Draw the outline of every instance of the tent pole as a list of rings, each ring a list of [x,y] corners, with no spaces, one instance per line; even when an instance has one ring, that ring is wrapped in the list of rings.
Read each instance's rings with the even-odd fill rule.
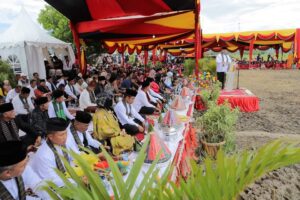
[[[199,21],[200,15],[200,0],[195,0],[195,34],[195,68],[195,75],[198,80],[199,76],[199,60],[201,57],[201,52],[202,48],[201,43],[202,43],[201,38],[201,30]]]
[[[295,57],[297,61],[296,64],[296,68],[300,69],[300,29],[296,29],[295,39],[294,46],[294,57]]]
[[[81,71],[82,75],[85,75],[86,70],[85,67],[87,66],[82,66],[82,62],[79,60],[81,60],[81,56],[80,43],[77,31],[76,30],[75,25],[70,21],[69,23],[71,31],[72,31],[73,39],[74,43],[76,47],[77,55],[77,59],[80,69],[80,73]]]
[[[249,45],[249,69],[251,66],[251,64],[253,56],[254,42],[255,39],[252,39]]]
[[[144,62],[145,72],[146,70],[146,69],[148,61],[148,47],[145,47],[144,52]]]

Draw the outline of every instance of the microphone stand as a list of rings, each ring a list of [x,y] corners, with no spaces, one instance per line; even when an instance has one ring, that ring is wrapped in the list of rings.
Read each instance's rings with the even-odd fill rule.
[[[237,89],[239,89],[239,78],[240,72],[240,68],[238,66],[238,72],[237,85]]]

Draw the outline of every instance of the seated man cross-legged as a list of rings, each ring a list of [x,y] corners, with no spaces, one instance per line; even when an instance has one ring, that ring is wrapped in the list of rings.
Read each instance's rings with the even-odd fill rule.
[[[126,131],[129,135],[137,135],[135,134],[140,133],[144,132],[144,128],[143,128],[145,120],[135,109],[132,105],[137,94],[136,90],[127,89],[125,95],[124,94],[124,99],[117,104],[114,109],[118,119],[122,126]]]
[[[154,105],[153,106],[154,102],[152,102],[148,93],[150,88],[150,82],[148,81],[144,81],[141,88],[138,92],[135,99],[134,98],[133,107],[142,115],[151,115],[159,112],[158,108]]]
[[[87,131],[90,123],[92,121],[92,117],[89,113],[82,111],[77,111],[76,114],[75,120],[70,125],[67,130],[68,131],[67,146],[69,146],[76,152],[77,152],[81,151],[80,147],[83,147],[91,149],[94,153],[99,153],[101,144],[100,142],[93,138],[92,138],[91,134]]]

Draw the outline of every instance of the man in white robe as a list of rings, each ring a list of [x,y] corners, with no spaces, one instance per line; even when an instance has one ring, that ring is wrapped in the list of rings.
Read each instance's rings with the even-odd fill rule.
[[[132,105],[134,101],[137,94],[136,90],[127,89],[123,100],[118,102],[115,107],[114,110],[120,123],[125,130],[127,134],[132,135],[134,135],[138,133],[143,133],[144,131],[144,124],[145,120],[135,109]]]
[[[60,90],[55,90],[52,94],[53,99],[52,102],[49,103],[48,112],[49,118],[53,118],[58,117],[66,120],[68,118],[69,120],[73,120],[74,118],[74,117],[68,110],[65,104],[64,99],[64,92]]]
[[[100,149],[101,143],[92,137],[90,133],[88,131],[89,125],[92,120],[92,116],[88,113],[83,111],[77,111],[76,114],[75,120],[70,125],[67,130],[68,131],[67,146],[68,146],[76,152],[80,152],[81,151],[80,147],[83,147],[88,148],[95,152],[95,153],[99,153]]]
[[[0,143],[0,200],[14,200],[16,199],[20,200],[39,199],[43,199],[47,200],[51,198],[44,192],[39,189],[44,183],[37,175],[28,164],[28,159],[26,151],[22,146],[22,142],[18,141],[10,141],[8,142]],[[30,196],[25,192],[30,189],[36,197]]]
[[[224,89],[226,80],[226,72],[228,71],[229,67],[230,66],[232,61],[231,60],[230,56],[226,54],[226,48],[222,48],[222,49],[221,53],[218,54],[216,58],[217,68],[217,76],[218,80],[222,83],[222,89]]]
[[[78,98],[77,96],[81,93],[78,91],[77,90],[75,86],[75,78],[73,77],[69,77],[68,82],[68,83],[65,87],[65,92],[75,100],[79,99]]]
[[[6,98],[5,99],[6,103],[8,103],[12,102],[13,98],[20,94],[21,90],[22,87],[19,85],[18,85],[14,88],[16,89],[11,89],[7,94]]]
[[[138,93],[133,103],[133,107],[137,110],[136,111],[143,115],[150,115],[156,112],[157,114],[159,111],[159,110],[156,106],[151,103],[151,98],[148,92],[150,88],[150,82],[148,81],[144,81],[142,85],[141,89],[139,89]]]
[[[24,86],[21,90],[21,93],[13,98],[12,103],[14,107],[16,114],[17,115],[21,114],[24,115],[28,115],[34,108],[32,101],[30,97],[30,92],[31,92],[29,88],[25,87]]]
[[[67,128],[69,124],[68,122],[60,118],[52,118],[48,120],[46,125],[47,129],[47,137],[46,141],[42,144],[32,159],[31,165],[33,170],[37,173],[40,178],[44,180],[48,180],[53,182],[60,187],[64,186],[62,179],[57,175],[54,169],[57,169],[63,173],[67,172],[66,171],[65,167],[60,157],[62,156],[73,166],[72,159],[67,153],[62,150],[62,148],[70,149],[66,144],[67,138]]]
[[[79,101],[79,106],[82,110],[87,109],[90,107],[95,107],[97,106],[96,101],[96,97],[94,91],[96,87],[96,83],[95,81],[91,81],[88,86],[88,88],[83,90],[80,96]]]

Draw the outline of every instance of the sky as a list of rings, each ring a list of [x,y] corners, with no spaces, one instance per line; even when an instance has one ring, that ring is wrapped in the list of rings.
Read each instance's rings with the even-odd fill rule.
[[[204,33],[217,33],[242,31],[261,30],[288,29],[289,28],[300,28],[300,0],[201,0],[201,25]],[[47,4],[42,0],[0,0],[0,33],[7,29],[23,6],[33,20],[37,22],[38,13]]]

